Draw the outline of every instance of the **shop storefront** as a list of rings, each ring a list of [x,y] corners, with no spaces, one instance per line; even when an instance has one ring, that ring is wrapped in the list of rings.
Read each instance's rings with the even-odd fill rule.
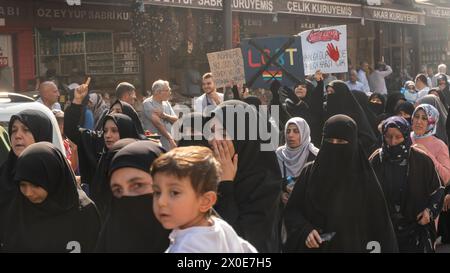
[[[25,3],[21,1],[9,0],[1,0],[0,3],[0,90],[13,91],[23,91],[33,89],[34,78],[35,72],[34,68],[33,45],[33,32],[31,11]]]
[[[423,38],[421,48],[421,61],[423,65],[427,65],[435,68],[442,63],[450,64],[450,42],[449,44],[450,36],[449,34],[450,30],[450,8],[431,6],[424,9],[426,13],[426,26],[423,27],[422,32]]]
[[[86,74],[92,78],[92,88],[109,92],[113,91],[118,82],[128,81],[134,84],[139,88],[142,86],[140,61],[131,37],[130,30],[131,10],[129,5],[115,5],[109,4],[99,5],[84,4],[80,6],[69,6],[63,3],[38,1],[34,3],[33,11],[35,31],[37,70],[37,76],[44,78],[56,77],[61,83],[67,84],[80,81]]]
[[[365,21],[371,21],[375,23],[374,57],[376,62],[383,61],[391,66],[393,70],[392,75],[387,78],[388,90],[399,90],[403,82],[409,79],[413,79],[416,74],[420,72],[421,68],[420,58],[416,58],[420,55],[421,30],[425,23],[425,13],[407,9],[411,7],[386,6],[381,7],[363,7]]]

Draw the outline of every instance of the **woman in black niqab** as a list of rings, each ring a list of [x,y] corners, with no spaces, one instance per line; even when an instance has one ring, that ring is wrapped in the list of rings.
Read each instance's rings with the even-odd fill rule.
[[[327,87],[327,93],[330,88],[335,92],[327,95],[326,110],[326,118],[328,118],[340,114],[346,115],[352,118],[356,122],[358,131],[358,138],[367,154],[370,155],[377,147],[377,140],[374,129],[364,111],[355,98],[344,81],[334,80]]]
[[[110,211],[105,224],[102,229],[97,251],[111,253],[116,252],[139,253],[162,253],[169,247],[169,230],[165,230],[156,218],[153,212],[153,194],[149,193],[137,196],[122,196],[121,198],[113,197]],[[151,141],[139,141],[130,144],[121,149],[112,159],[109,174],[121,168],[134,168],[146,172],[150,172],[150,167],[154,160],[160,155],[165,152],[163,148]]]
[[[358,141],[357,125],[350,117],[343,115],[336,115],[327,120],[324,126],[322,146],[315,161],[305,166],[288,201],[284,214],[284,222],[287,233],[287,239],[284,245],[284,251],[289,252],[317,251],[322,252],[368,252],[372,251],[387,252],[397,252],[396,240],[383,194],[376,177]],[[330,241],[322,243],[318,249],[311,249],[306,247],[306,238],[314,229],[321,234],[330,233],[336,233]]]

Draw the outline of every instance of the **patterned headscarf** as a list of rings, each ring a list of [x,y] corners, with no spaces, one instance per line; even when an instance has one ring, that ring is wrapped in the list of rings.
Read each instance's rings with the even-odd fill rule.
[[[410,137],[411,128],[407,120],[398,116],[394,116],[387,119],[383,122],[382,129],[383,134],[382,155],[383,159],[394,161],[401,161],[408,158],[410,148],[412,144],[411,135]],[[404,141],[398,145],[392,146],[387,143],[384,137],[389,128],[397,128],[402,134],[404,138]]]
[[[437,128],[437,124],[439,120],[439,113],[437,109],[433,106],[429,104],[419,104],[421,105],[417,106],[413,114],[413,117],[418,110],[423,110],[427,116],[428,120],[428,125],[425,134],[421,135],[416,135],[413,131],[413,137],[418,139],[420,138],[424,138],[430,136],[435,135]]]

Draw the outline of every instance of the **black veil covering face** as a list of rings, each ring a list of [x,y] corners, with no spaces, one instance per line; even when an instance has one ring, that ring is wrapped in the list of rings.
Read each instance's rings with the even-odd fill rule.
[[[224,182],[219,183],[219,197],[215,209],[236,231],[242,237],[247,240],[261,252],[279,252],[278,228],[279,216],[279,204],[281,189],[281,176],[276,155],[273,148],[267,141],[263,141],[261,135],[255,131],[251,132],[250,129],[256,130],[255,126],[259,121],[267,128],[273,129],[264,116],[258,113],[255,108],[239,101],[228,101],[218,106],[214,113],[215,125],[215,133],[220,135],[225,133],[232,138],[235,151],[239,156],[237,173],[234,181]],[[247,111],[245,115],[237,113],[239,108]],[[262,144],[266,144],[268,151],[262,151]],[[220,126],[224,131],[218,132]]]
[[[169,230],[165,230],[156,218],[153,212],[153,194],[145,194],[137,196],[126,196],[119,198],[113,197],[110,212],[102,231],[97,249],[98,252],[106,252],[111,253],[115,252],[148,253],[160,253],[165,251],[169,245]],[[165,152],[163,148],[151,141],[139,141],[130,144],[121,149],[112,159],[109,173],[111,174],[116,170],[127,167],[134,168],[145,172],[149,172],[151,164],[160,155]]]
[[[364,111],[355,98],[344,81],[334,80],[326,88],[332,87],[335,93],[327,95],[326,116],[328,118],[340,114],[346,115],[352,118],[358,126],[358,138],[367,154],[369,155],[376,149],[377,139],[373,129]]]
[[[369,107],[372,112],[377,116],[384,114],[385,110],[386,103],[386,99],[383,95],[376,93],[372,93],[369,98]],[[373,100],[374,98],[377,98],[382,102],[380,103],[371,102],[372,98]]]
[[[308,234],[315,228],[320,234],[335,232],[335,236],[328,242],[323,243],[316,251],[331,252],[369,252],[371,242],[380,245],[380,252],[397,252],[396,240],[383,194],[376,177],[358,141],[357,125],[350,117],[343,115],[336,115],[327,120],[324,126],[323,143],[315,161],[305,166],[290,197],[284,213],[284,222],[287,233],[287,240],[284,246],[286,252],[314,251],[314,249],[308,249],[305,244]],[[337,144],[332,142],[337,139],[344,143]]]
[[[95,202],[103,220],[106,215],[107,215],[110,205],[112,197],[112,194],[109,182],[109,170],[112,159],[116,153],[124,147],[139,140],[132,138],[122,138],[115,143],[107,152],[103,153],[98,163],[94,177],[90,187],[90,196]]]
[[[39,142],[29,146],[18,158],[16,172],[14,179],[18,188],[20,182],[24,181],[45,189],[48,194],[46,199],[41,203],[35,204],[30,201],[22,194],[17,194],[6,214],[6,224],[3,239],[5,252],[69,252],[71,243],[76,245],[76,251],[89,252],[93,250],[100,228],[100,219],[94,204],[87,197],[82,190],[77,187],[75,177],[64,155],[55,146],[47,142]]]

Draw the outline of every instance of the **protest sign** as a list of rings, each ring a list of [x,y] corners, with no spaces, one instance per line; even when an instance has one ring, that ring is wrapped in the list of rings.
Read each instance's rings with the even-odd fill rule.
[[[305,75],[312,75],[319,69],[324,73],[337,73],[348,72],[347,36],[347,32],[346,25],[341,25],[339,26],[335,26],[317,29],[308,30],[300,33],[303,55]]]
[[[232,82],[236,84],[241,85],[245,82],[244,65],[242,53],[239,48],[217,52],[207,54],[210,70],[213,75],[216,88],[224,87],[228,84]]]
[[[248,87],[257,88],[269,88],[271,83],[275,79],[281,81],[281,85],[292,86],[300,80],[304,79],[303,63],[302,56],[301,41],[300,37],[291,36],[293,37],[279,37],[261,38],[245,39],[241,42],[241,46],[244,62],[246,81]]]

